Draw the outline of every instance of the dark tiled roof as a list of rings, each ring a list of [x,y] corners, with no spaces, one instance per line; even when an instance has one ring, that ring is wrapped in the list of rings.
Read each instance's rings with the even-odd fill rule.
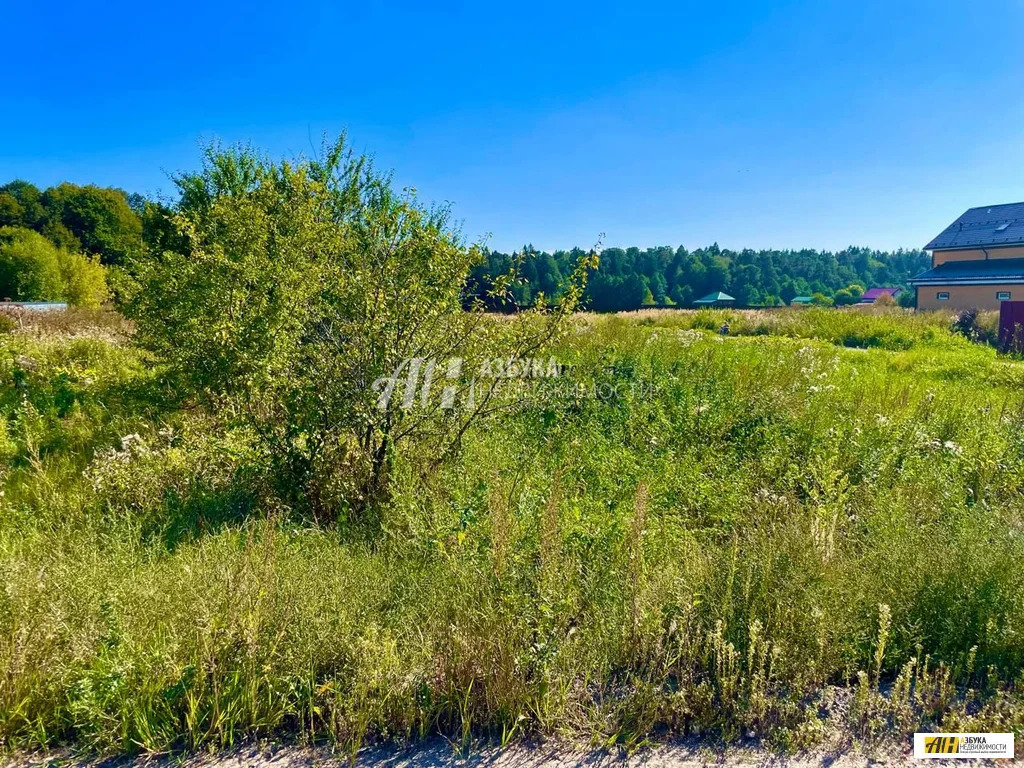
[[[1024,244],[1024,202],[974,208],[969,209],[927,245],[924,250],[967,248]]]
[[[1012,280],[1024,282],[1024,258],[1015,258],[1011,259],[1000,259],[949,261],[913,277],[910,282],[914,284],[923,283],[940,283],[977,280],[996,281],[1007,281]]]

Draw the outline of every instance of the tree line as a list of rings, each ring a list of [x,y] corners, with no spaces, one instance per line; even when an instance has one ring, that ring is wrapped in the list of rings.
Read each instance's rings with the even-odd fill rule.
[[[149,204],[142,196],[128,196],[121,190],[64,183],[43,190],[24,180],[16,180],[0,186],[0,299],[22,301],[63,301],[82,306],[98,306],[109,298],[105,264],[119,264],[144,250],[142,216]]]
[[[582,305],[594,311],[619,311],[651,306],[686,307],[706,294],[720,290],[734,297],[738,306],[775,306],[790,303],[794,297],[805,296],[820,304],[854,304],[863,290],[873,286],[907,286],[908,278],[928,267],[928,254],[919,250],[880,251],[854,246],[840,251],[723,249],[716,244],[691,251],[682,246],[606,248],[588,282]],[[181,201],[172,206],[115,188],[63,183],[44,190],[18,179],[0,187],[0,288],[0,298],[29,299],[67,298],[54,279],[27,279],[32,271],[24,253],[43,250],[44,241],[28,236],[27,230],[42,236],[61,253],[83,254],[87,259],[121,268],[141,254],[185,250],[180,235],[171,218],[177,208],[192,205],[199,191],[188,187],[188,176],[182,176]],[[578,248],[545,252],[528,245],[511,254],[482,248],[463,290],[467,304],[478,300],[491,310],[507,311],[557,300],[586,250]],[[19,243],[21,261],[3,257],[15,239]],[[910,300],[914,292],[905,289],[904,297]],[[54,262],[52,254],[42,261]]]
[[[594,311],[619,311],[658,306],[692,306],[694,301],[714,291],[722,291],[734,297],[738,306],[776,306],[790,303],[796,296],[807,296],[818,304],[853,304],[867,287],[888,286],[904,288],[904,296],[912,298],[913,292],[907,289],[907,279],[930,266],[928,254],[920,250],[881,251],[851,246],[841,251],[746,249],[737,252],[715,245],[694,250],[665,246],[642,249],[638,247],[603,249],[598,269],[589,278],[584,304]],[[516,270],[518,277],[511,289],[513,306],[526,306],[558,295],[562,279],[585,252],[579,248],[548,253],[528,246],[512,254],[485,250],[483,260],[473,271],[467,288],[470,296],[486,298],[495,278]],[[503,309],[491,300],[492,309]]]
[[[42,190],[24,180],[15,180],[0,187],[0,227],[14,227],[32,230],[42,235],[59,248],[98,256],[104,264],[119,264],[144,250],[143,218],[153,204],[141,195],[131,195],[119,189],[64,183]]]

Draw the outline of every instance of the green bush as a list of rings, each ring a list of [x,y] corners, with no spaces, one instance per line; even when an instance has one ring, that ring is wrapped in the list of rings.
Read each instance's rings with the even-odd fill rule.
[[[71,305],[88,308],[98,308],[108,297],[108,292],[104,268],[100,262],[99,257],[61,250],[57,253],[63,285],[62,297]]]
[[[14,227],[0,228],[0,298],[20,301],[50,301],[63,299],[64,287],[59,249],[41,235],[31,230]]]
[[[97,258],[84,255],[59,248],[43,236],[31,230],[17,227],[2,227],[0,231],[0,297],[18,301],[66,301],[70,304],[87,307],[97,307],[108,297],[104,271]]]
[[[591,257],[582,257],[575,273],[567,279],[557,300],[498,322],[465,305],[464,285],[480,254],[461,240],[444,208],[425,208],[410,195],[393,190],[391,180],[339,142],[323,147],[322,159],[271,162],[248,150],[209,149],[203,172],[178,179],[183,198],[175,219],[188,238],[187,253],[171,252],[133,264],[138,287],[125,307],[138,326],[138,340],[167,362],[189,392],[215,395],[256,435],[274,468],[272,479],[294,504],[317,516],[360,517],[387,496],[389,471],[396,447],[416,434],[431,434],[439,460],[454,452],[470,423],[486,413],[489,397],[481,391],[479,407],[459,412],[442,406],[440,391],[415,415],[396,398],[379,394],[405,370],[462,361],[451,383],[464,392],[472,386],[468,376],[486,360],[535,357],[562,331],[582,292]]]
[[[834,294],[833,299],[835,306],[845,306],[853,304],[859,301],[854,296],[849,289],[840,289]]]

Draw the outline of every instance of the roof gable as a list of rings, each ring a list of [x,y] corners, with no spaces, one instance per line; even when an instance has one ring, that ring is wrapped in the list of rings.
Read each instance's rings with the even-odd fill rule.
[[[925,246],[925,250],[957,249],[1024,244],[1024,202],[970,208]]]
[[[898,287],[875,287],[867,290],[862,294],[861,299],[864,300],[873,300],[882,295],[888,295],[894,297],[898,296],[903,291]]]
[[[910,279],[911,284],[920,285],[933,283],[974,282],[1024,282],[1024,258],[1013,258],[1009,259],[998,259],[947,261]]]
[[[728,295],[721,291],[717,291],[709,294],[695,301],[694,303],[710,303],[718,301],[735,301],[734,297]]]

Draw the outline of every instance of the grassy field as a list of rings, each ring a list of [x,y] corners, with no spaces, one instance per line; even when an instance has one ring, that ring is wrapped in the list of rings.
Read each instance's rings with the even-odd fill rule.
[[[818,742],[830,717],[866,743],[923,727],[971,731],[1019,731],[1024,723],[1018,690],[1024,658],[1024,364],[951,332],[948,316],[808,310],[768,312],[651,311],[620,317],[583,315],[556,354],[571,388],[542,388],[529,401],[466,435],[458,461],[432,469],[429,445],[409,444],[397,458],[392,501],[369,526],[324,528],[291,513],[270,494],[246,433],[224,428],[220,416],[176,399],[116,316],[94,312],[41,320],[0,336],[0,580],[0,742],[8,749],[44,748],[66,743],[101,754],[230,745],[256,733],[335,742],[345,750],[376,739],[414,740],[441,732],[456,743],[552,735],[631,746],[691,733],[726,741],[757,737],[776,749],[795,750]]]

